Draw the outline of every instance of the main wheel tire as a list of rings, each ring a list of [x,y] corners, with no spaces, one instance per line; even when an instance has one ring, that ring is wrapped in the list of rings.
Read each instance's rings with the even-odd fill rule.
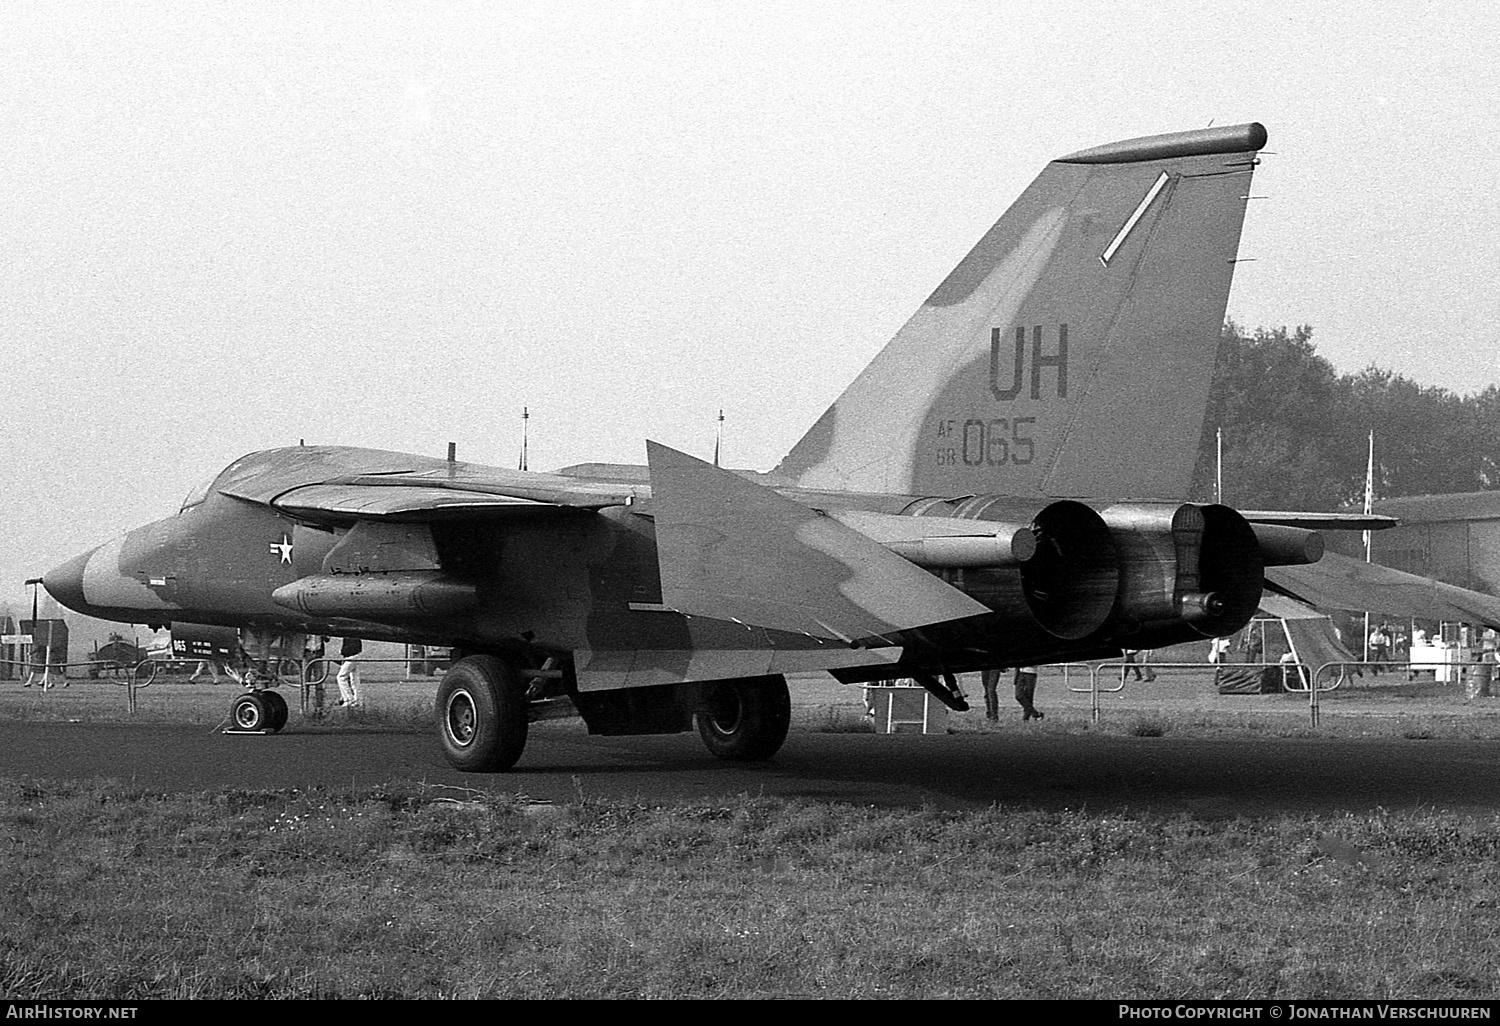
[[[270,730],[271,712],[261,692],[248,692],[235,697],[231,707],[231,719],[234,729],[244,731]]]
[[[528,729],[527,703],[520,679],[512,667],[498,657],[475,654],[455,662],[445,675],[437,693],[435,711],[437,732],[444,755],[455,768],[467,772],[501,772],[509,769],[518,761],[526,744]]]
[[[274,733],[285,727],[289,717],[289,708],[285,699],[280,693],[273,691],[263,691],[260,695],[268,710],[268,720],[267,729]]]
[[[718,682],[705,687],[702,707],[696,715],[700,735],[711,753],[719,758],[734,761],[754,761],[768,759],[775,755],[785,741],[790,723],[790,696],[784,677],[775,676]]]

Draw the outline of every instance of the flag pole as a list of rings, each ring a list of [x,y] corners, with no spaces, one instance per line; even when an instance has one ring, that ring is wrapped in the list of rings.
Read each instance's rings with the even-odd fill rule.
[[[1373,510],[1374,474],[1374,432],[1371,428],[1368,439],[1368,451],[1363,513],[1367,516],[1371,515]],[[1371,562],[1372,533],[1370,530],[1364,530],[1363,535],[1366,562]]]
[[[1366,516],[1371,515],[1373,508],[1374,476],[1374,433],[1373,428],[1369,432],[1368,443],[1367,468],[1363,511]],[[1369,662],[1370,615],[1368,609],[1364,616],[1364,661]],[[1365,558],[1367,563],[1371,562],[1372,548],[1372,531],[1364,530],[1363,535]]]
[[[1215,503],[1222,503],[1223,464],[1223,451],[1222,426],[1216,429],[1216,468],[1215,491]]]
[[[524,471],[528,470],[528,446],[529,408],[523,405],[522,422],[522,439],[520,457],[518,465],[518,469]]]

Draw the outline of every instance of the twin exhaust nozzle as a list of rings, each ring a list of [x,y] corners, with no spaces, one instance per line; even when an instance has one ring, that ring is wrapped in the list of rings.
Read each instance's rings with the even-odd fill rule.
[[[891,550],[928,569],[1018,570],[1025,602],[1038,623],[1054,637],[1075,642],[1089,637],[1189,626],[1195,633],[1213,637],[1239,629],[1258,609],[1266,566],[1313,563],[1322,556],[1323,542],[1316,532],[1282,526],[1252,525],[1233,509],[1217,504],[1128,502],[1097,507],[1069,499],[1050,502],[1026,525],[1004,522],[1017,511],[1013,505],[974,496],[959,504],[942,500],[924,500],[907,516],[881,520],[926,520],[920,536],[878,538]],[[880,515],[856,514],[852,521]]]

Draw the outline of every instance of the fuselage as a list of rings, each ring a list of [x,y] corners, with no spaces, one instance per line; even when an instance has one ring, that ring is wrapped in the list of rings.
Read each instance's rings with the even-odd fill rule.
[[[272,632],[340,635],[478,650],[522,645],[550,652],[643,652],[671,662],[663,653],[814,648],[825,641],[677,613],[663,606],[649,482],[528,474],[410,455],[336,447],[299,447],[252,454],[234,462],[170,517],[142,526],[63,564],[43,578],[48,591],[69,608],[104,619],[164,626],[176,623],[219,625]],[[1179,540],[1165,520],[1153,534],[1132,521],[1114,535],[1088,506],[995,496],[928,497],[776,490],[816,509],[1040,524],[1056,544],[1023,567],[936,568],[933,572],[993,613],[904,634],[905,660],[960,669],[1071,658],[1204,636],[1175,612]],[[544,503],[478,510],[466,508],[378,516],[326,502],[311,516],[295,496],[400,474],[425,488],[451,485],[467,493],[501,478],[505,492],[541,496],[573,490],[605,496],[583,508]],[[1179,505],[1130,507],[1164,517]],[[1155,602],[1156,612],[1118,611],[1147,600]],[[1060,511],[1088,522],[1047,524]],[[1122,576],[1117,549],[1136,552]],[[888,673],[888,660],[871,660],[870,672]]]

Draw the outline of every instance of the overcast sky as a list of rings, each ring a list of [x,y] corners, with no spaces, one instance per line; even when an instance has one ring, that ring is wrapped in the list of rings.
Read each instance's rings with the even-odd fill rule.
[[[22,3],[0,12],[0,315],[6,340],[5,460],[0,465],[0,597],[21,598],[20,582],[128,528],[172,512],[190,487],[244,452],[307,440],[422,452],[514,466],[523,404],[530,407],[532,469],[590,460],[643,462],[647,436],[707,457],[722,406],[726,464],[770,468],[1052,156],[1122,138],[1259,119],[1271,136],[1254,190],[1228,314],[1245,326],[1313,324],[1318,351],[1345,372],[1373,363],[1464,393],[1500,382],[1500,71],[1500,17],[1488,3],[1306,3],[841,2],[212,4],[184,3]]]

